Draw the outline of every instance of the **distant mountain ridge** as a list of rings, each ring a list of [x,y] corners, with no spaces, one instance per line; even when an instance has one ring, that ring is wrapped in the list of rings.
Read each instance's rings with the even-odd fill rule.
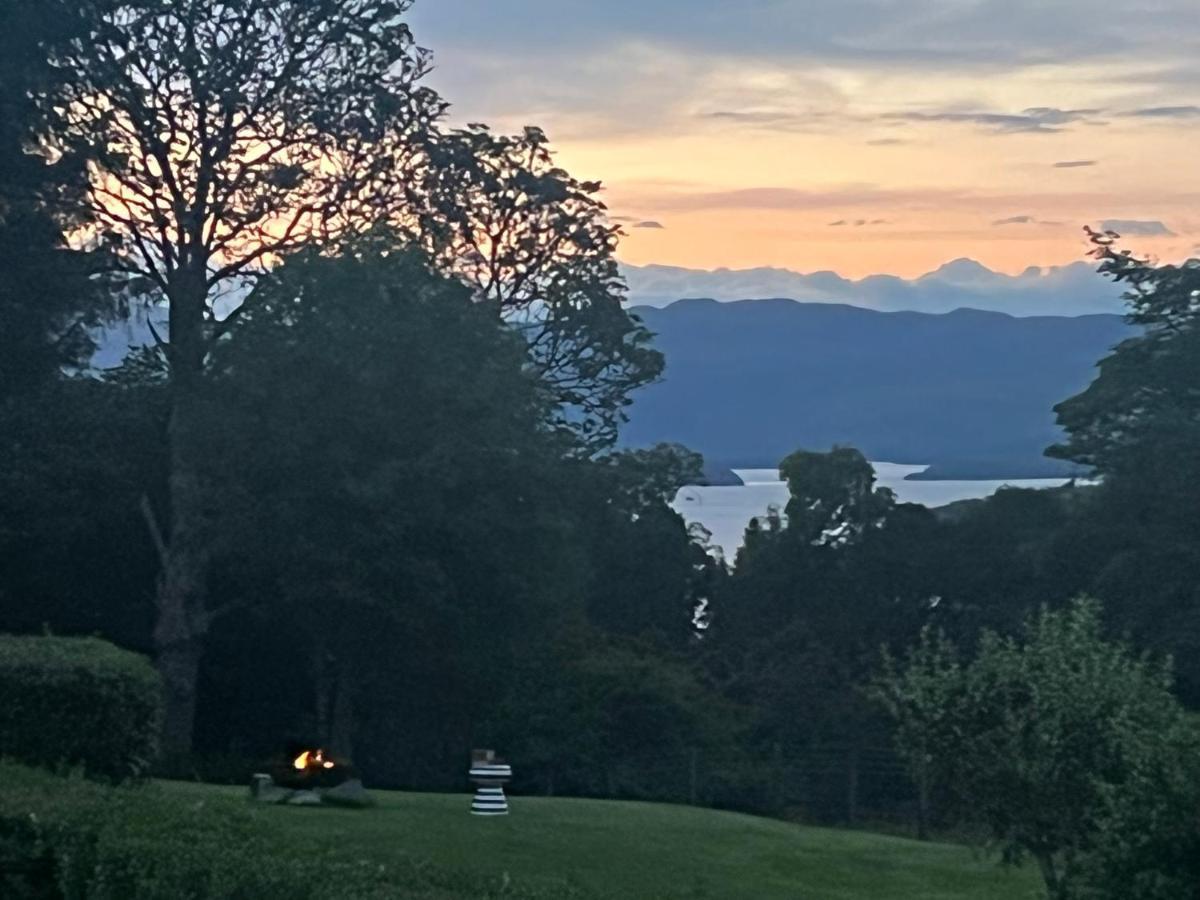
[[[1082,261],[1059,267],[1030,267],[1017,276],[995,272],[972,259],[955,259],[926,274],[910,280],[883,274],[852,281],[831,271],[804,273],[778,268],[700,270],[659,265],[637,266],[622,264],[632,304],[661,307],[684,298],[709,298],[724,302],[746,299],[783,298],[812,303],[839,303],[883,311],[913,311],[939,313],[965,308],[1008,313],[1017,316],[1053,315],[1120,314],[1123,310],[1120,287],[1096,274],[1093,265]]]
[[[876,461],[931,464],[933,477],[1008,478],[1078,474],[1076,470],[1043,456],[1043,449],[1061,438],[1051,407],[1084,388],[1095,376],[1095,363],[1133,330],[1120,315],[1018,317],[990,311],[959,309],[948,313],[882,312],[846,305],[771,299],[720,303],[713,300],[681,300],[664,308],[636,307],[667,359],[664,379],[636,394],[622,441],[631,447],[675,440],[703,453],[714,467],[770,467],[796,448],[824,449],[836,444],[855,445]]]

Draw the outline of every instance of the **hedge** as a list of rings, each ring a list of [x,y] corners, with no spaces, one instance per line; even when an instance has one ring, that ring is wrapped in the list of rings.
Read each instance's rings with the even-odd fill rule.
[[[87,777],[115,781],[144,776],[156,756],[162,697],[161,681],[148,659],[98,639],[0,635],[0,755],[51,769],[79,768]]]
[[[333,838],[323,846],[288,839],[282,809],[254,806],[231,797],[215,795],[211,801],[184,800],[152,783],[129,786],[106,786],[74,776],[63,777],[11,763],[0,762],[0,896],[8,900],[385,900],[452,900],[465,897],[513,900],[566,900],[583,895],[571,888],[518,886],[505,879],[442,869],[415,860],[399,867],[362,859],[359,849]],[[328,810],[290,810],[299,814],[328,815]]]

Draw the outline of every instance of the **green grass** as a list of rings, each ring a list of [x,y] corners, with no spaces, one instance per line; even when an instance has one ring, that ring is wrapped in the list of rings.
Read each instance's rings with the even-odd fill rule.
[[[346,855],[387,864],[422,858],[441,868],[498,876],[507,873],[516,883],[551,888],[568,884],[603,898],[736,898],[740,900],[1026,900],[1040,896],[1038,879],[1030,869],[1008,870],[962,846],[922,842],[864,832],[804,827],[758,817],[678,806],[593,800],[516,797],[508,818],[481,818],[468,815],[470,796],[375,791],[377,806],[364,810],[292,807],[258,807],[256,818],[282,831],[288,840],[310,845],[343,848]],[[164,789],[211,802],[242,803],[244,789],[169,782]]]

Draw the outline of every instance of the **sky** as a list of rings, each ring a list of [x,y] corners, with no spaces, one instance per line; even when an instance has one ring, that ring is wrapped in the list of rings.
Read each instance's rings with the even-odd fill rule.
[[[1126,235],[1130,248],[1169,262],[1200,252],[1200,167],[1200,13],[1194,0],[1131,0],[1120,5],[1078,0],[419,0],[409,17],[418,42],[435,53],[430,83],[452,103],[451,119],[513,130],[532,123],[547,130],[563,166],[582,179],[602,180],[611,214],[626,226],[619,256],[626,262],[702,268],[776,266],[804,271],[833,270],[853,278],[883,272],[912,277],[963,255],[1007,273],[1080,260],[1087,248],[1081,226],[1107,222]]]

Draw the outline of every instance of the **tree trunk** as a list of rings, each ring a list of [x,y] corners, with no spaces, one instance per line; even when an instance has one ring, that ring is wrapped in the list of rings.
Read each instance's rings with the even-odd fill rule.
[[[343,758],[349,759],[353,758],[354,745],[353,741],[354,729],[354,720],[353,701],[350,680],[344,668],[339,668],[332,684],[331,706],[329,720],[328,747],[331,752]]]
[[[1050,900],[1059,900],[1063,896],[1062,887],[1052,852],[1042,851],[1033,853],[1039,865]]]
[[[929,824],[931,800],[931,779],[926,766],[923,765],[917,779],[918,800],[917,811],[917,834],[918,840],[929,841]]]
[[[168,470],[169,531],[159,549],[161,565],[157,588],[157,616],[153,634],[158,669],[165,683],[165,710],[163,726],[163,750],[168,758],[177,758],[192,752],[198,672],[209,621],[206,592],[210,552],[205,518],[206,494],[195,447],[205,352],[204,315],[207,288],[203,271],[181,274],[167,291],[170,307],[168,358],[170,366],[171,407],[168,425]]]
[[[857,822],[858,816],[859,783],[860,765],[860,749],[857,739],[850,746],[847,761],[846,808],[846,820],[848,825],[853,825]]]

